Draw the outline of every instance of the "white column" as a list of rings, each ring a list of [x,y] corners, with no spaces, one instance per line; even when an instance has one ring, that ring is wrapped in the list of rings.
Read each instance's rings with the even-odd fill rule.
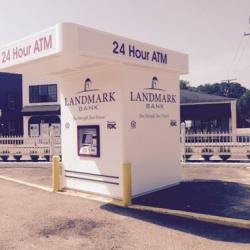
[[[29,130],[28,122],[30,118],[30,116],[24,116],[23,119],[23,125],[24,137],[28,137],[28,128]]]
[[[231,129],[233,136],[232,140],[233,140],[234,143],[236,141],[236,137],[237,123],[237,110],[236,112],[237,107],[236,105],[237,101],[236,100],[232,100],[230,104],[231,104]]]
[[[185,147],[186,131],[186,126],[184,122],[182,123],[181,124],[181,158],[182,162],[185,162],[185,155],[184,157],[185,153]]]

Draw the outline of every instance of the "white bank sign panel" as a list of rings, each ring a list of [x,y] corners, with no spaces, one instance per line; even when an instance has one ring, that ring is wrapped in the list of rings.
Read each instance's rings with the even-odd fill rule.
[[[32,37],[25,39],[21,40],[6,47],[0,48],[0,67],[6,67],[14,65],[19,64],[28,60],[36,59],[47,56],[56,52],[56,28],[43,32],[36,37]]]

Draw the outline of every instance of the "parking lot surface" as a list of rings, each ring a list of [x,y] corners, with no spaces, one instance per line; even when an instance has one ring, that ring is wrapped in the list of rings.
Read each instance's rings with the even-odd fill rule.
[[[18,180],[28,182],[39,185],[50,187],[52,182],[51,177],[52,173],[51,172],[51,163],[32,163],[34,164],[26,163],[20,163],[16,164],[12,163],[13,164],[4,165],[2,162],[0,165],[0,175],[7,177],[13,178]]]
[[[195,167],[189,166],[184,168],[184,177],[183,182],[179,185],[159,191],[134,199],[133,203],[142,205],[165,208],[185,211],[220,216],[234,218],[250,220],[250,169],[246,167],[231,167],[229,168],[225,166],[216,167],[211,165],[207,167],[199,167],[198,165]]]
[[[0,179],[0,209],[1,213],[0,220],[0,249],[28,249],[113,249],[139,249],[199,250],[208,249],[245,250],[250,249],[250,231],[223,226],[153,213],[132,210],[81,198],[52,193]],[[34,181],[38,184],[42,184],[49,177],[50,169],[45,167],[36,169],[40,174],[35,173],[33,168],[25,168],[27,171],[4,168],[0,168],[0,175],[16,177]],[[208,172],[215,177],[221,175],[211,169],[190,169],[184,169],[186,180],[197,179],[198,172],[205,172],[208,178]],[[224,176],[234,176],[241,179],[236,173],[246,176],[245,168],[243,171],[230,169],[230,174],[224,173]]]
[[[242,230],[184,219],[145,212],[134,211],[76,197],[72,197],[48,192],[21,185],[8,181],[0,180],[0,193],[1,201],[0,205],[1,217],[0,221],[1,225],[0,230],[0,249],[28,249],[112,249],[166,249],[187,250],[218,249],[235,250],[240,249],[245,250],[250,248],[250,232],[247,230]]]

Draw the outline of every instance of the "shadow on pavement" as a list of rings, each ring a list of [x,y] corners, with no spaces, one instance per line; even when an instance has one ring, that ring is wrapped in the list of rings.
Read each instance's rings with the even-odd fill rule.
[[[192,212],[227,217],[250,220],[250,185],[247,185],[238,183],[215,180],[199,180],[195,180],[182,182],[180,185],[136,198],[133,200],[133,204],[138,204],[146,206],[150,206]]]
[[[141,211],[134,210],[113,205],[107,204],[102,206],[102,210],[103,209],[107,211],[142,220],[147,222],[156,224],[160,226],[169,228],[190,234],[196,235],[202,237],[212,240],[240,243],[250,243],[250,230],[244,229],[240,229],[226,226],[216,225],[211,223],[203,222],[172,216],[165,215],[151,212]]]

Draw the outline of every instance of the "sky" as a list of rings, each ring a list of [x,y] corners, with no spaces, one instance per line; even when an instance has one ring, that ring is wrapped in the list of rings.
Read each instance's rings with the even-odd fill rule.
[[[193,87],[201,84],[218,82],[229,79],[234,79],[250,89],[250,36],[243,36],[244,32],[250,33],[250,0],[125,0],[21,0],[0,0],[0,47],[7,43],[62,22],[72,22],[149,43],[166,48],[183,52],[189,54],[189,74],[180,77],[184,80],[188,80]]]

